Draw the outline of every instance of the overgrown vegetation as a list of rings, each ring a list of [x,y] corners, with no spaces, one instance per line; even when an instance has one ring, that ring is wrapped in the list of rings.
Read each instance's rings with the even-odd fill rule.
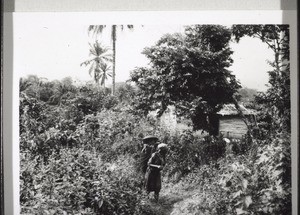
[[[144,53],[149,60],[151,67],[143,68],[136,68],[131,74],[131,79],[141,90],[137,95],[139,98],[139,107],[146,111],[159,109],[159,113],[163,113],[169,105],[175,105],[178,116],[181,115],[192,120],[194,129],[202,129],[212,133],[213,127],[211,122],[213,115],[221,109],[223,104],[233,102],[233,96],[241,86],[232,73],[228,68],[232,62],[231,56],[232,52],[229,46],[229,42],[231,38],[231,33],[230,29],[217,25],[195,25],[186,27],[184,34],[166,35],[159,40],[156,45],[145,49]]]
[[[137,69],[132,78],[139,83],[137,88],[125,83],[117,87],[114,96],[108,90],[91,84],[75,85],[70,77],[59,81],[48,81],[35,76],[20,79],[20,183],[21,214],[143,214],[147,215],[162,214],[285,214],[291,214],[291,153],[290,148],[291,140],[288,126],[279,127],[286,124],[290,119],[280,104],[276,106],[276,119],[271,118],[269,113],[270,103],[256,99],[248,100],[249,94],[240,92],[241,101],[247,101],[249,106],[259,111],[258,117],[259,135],[245,139],[228,141],[221,136],[199,136],[189,126],[184,130],[179,130],[175,133],[171,132],[154,118],[147,115],[148,110],[147,102],[158,102],[166,92],[171,96],[165,104],[155,103],[165,105],[174,100],[172,92],[159,91],[158,97],[150,92],[151,86],[140,87],[145,83],[143,69]],[[145,195],[143,188],[143,176],[140,170],[141,139],[148,134],[155,135],[163,142],[169,145],[167,164],[163,172],[162,203],[152,203]],[[148,49],[148,55],[158,64],[152,68],[159,80],[165,80],[168,87],[167,79],[159,77],[160,73],[165,74],[155,54],[164,43],[171,43],[168,48],[181,46],[182,38],[178,36],[165,36],[156,47]],[[193,44],[181,49],[185,53],[193,54],[192,46],[208,49],[209,41],[205,40],[203,46],[200,39],[203,35],[199,33],[203,30],[206,36],[209,27],[203,27],[187,28],[187,43]],[[228,95],[233,96],[238,88],[238,84],[228,71],[222,67],[219,72],[232,78],[233,86],[228,86]],[[197,101],[197,105],[212,112],[213,100],[205,102],[205,96]],[[215,39],[225,34],[226,39],[231,30],[218,27],[212,28],[216,35]],[[226,44],[215,48],[230,53]],[[172,71],[180,70],[178,61],[172,58],[172,62],[177,62]],[[221,107],[222,103],[230,100],[220,101],[214,111]],[[208,52],[204,57],[219,56]],[[170,59],[164,59],[163,65],[168,65]],[[271,86],[275,88],[274,80],[272,77]],[[231,84],[222,81],[220,86]],[[148,81],[152,83],[154,77],[150,76]],[[282,94],[275,94],[279,99]],[[221,51],[219,57],[224,57]],[[180,53],[172,52],[174,56]],[[169,77],[176,77],[175,73]],[[274,90],[266,92],[272,94]]]

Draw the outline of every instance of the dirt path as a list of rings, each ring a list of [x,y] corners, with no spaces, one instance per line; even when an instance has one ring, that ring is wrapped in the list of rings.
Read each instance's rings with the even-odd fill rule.
[[[186,198],[183,196],[167,195],[163,195],[163,193],[160,197],[159,201],[158,203],[154,201],[155,200],[151,198],[149,201],[150,202],[150,206],[156,211],[159,213],[156,215],[170,215],[172,212],[175,204],[184,200]]]
[[[153,195],[154,194],[150,195],[150,199],[148,201],[149,206],[156,211],[157,211],[156,215],[176,215],[183,214],[183,211],[180,210],[182,205],[183,205],[190,201],[197,191],[198,190],[192,189],[186,190],[179,186],[174,186],[170,185],[166,187],[164,188],[166,189],[163,188],[160,194],[159,202],[158,203],[154,201]]]

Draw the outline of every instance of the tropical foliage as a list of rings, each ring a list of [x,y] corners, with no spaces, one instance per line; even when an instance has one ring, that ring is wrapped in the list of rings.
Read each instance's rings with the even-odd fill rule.
[[[291,141],[290,130],[288,126],[277,127],[286,123],[289,119],[285,113],[280,112],[282,106],[275,104],[276,114],[272,115],[268,113],[271,104],[266,100],[253,99],[255,92],[248,89],[242,91],[232,72],[227,69],[231,62],[231,51],[227,44],[236,28],[231,30],[222,26],[188,26],[184,34],[165,35],[154,47],[146,48],[144,52],[151,62],[150,68],[137,68],[130,77],[136,83],[135,87],[128,82],[118,85],[114,96],[92,83],[75,84],[70,77],[59,81],[50,81],[34,76],[20,79],[20,100],[19,113],[20,135],[20,201],[22,214],[129,214],[137,215],[195,214],[238,214],[256,214],[260,215],[275,214],[291,214]],[[209,129],[208,118],[224,104],[235,99],[239,99],[258,111],[259,135],[241,139],[225,139],[221,136],[198,134],[189,125],[172,133],[158,118],[144,113],[157,109],[162,113],[167,105],[174,104],[178,110],[183,122],[193,119],[194,128]],[[140,164],[141,139],[147,135],[154,135],[169,146],[166,166],[162,173],[162,189],[159,203],[154,203],[145,195]],[[281,101],[286,95],[274,93],[289,81],[276,85],[270,75],[270,89],[266,92]],[[257,29],[255,25],[255,30],[260,34],[264,26]],[[94,57],[88,65],[92,65],[98,57]],[[253,27],[248,26],[247,31]]]
[[[271,124],[274,126],[273,130],[282,131],[290,131],[291,125],[290,98],[290,61],[289,42],[290,38],[288,25],[233,25],[232,31],[235,39],[238,41],[244,36],[248,36],[260,39],[264,43],[274,52],[274,61],[269,62],[273,69],[272,71],[268,71],[269,75],[269,89],[264,93],[260,93],[257,97],[257,103],[263,105],[265,115],[269,115],[272,120]]]
[[[222,26],[210,25],[206,26],[191,26],[186,28],[184,34],[167,35],[160,39],[155,46],[145,49],[144,53],[151,62],[151,68],[137,68],[131,74],[131,80],[141,89],[138,95],[139,99],[138,107],[147,112],[159,108],[161,115],[170,104],[176,106],[177,113],[191,119],[195,129],[203,129],[208,131],[212,130],[211,117],[222,108],[222,104],[233,102],[233,96],[240,87],[238,82],[233,74],[228,69],[232,62],[231,56],[232,52],[229,46],[229,42],[231,38],[231,34],[230,30]]]
[[[112,75],[112,94],[115,95],[116,88],[115,85],[116,85],[115,81],[116,71],[115,73],[116,63],[116,50],[117,32],[119,28],[122,32],[123,31],[125,26],[123,25],[112,25],[110,28],[111,34],[112,46],[113,52],[113,56],[112,60],[113,64]],[[107,26],[105,25],[90,25],[88,29],[88,31],[94,34],[94,36],[98,36],[102,34],[104,30]],[[126,29],[127,28],[132,30],[134,27],[133,25],[126,25]]]
[[[110,70],[110,65],[109,67],[107,63],[111,62],[112,60],[111,55],[108,48],[103,46],[103,45],[96,40],[94,44],[89,44],[90,46],[90,55],[92,58],[87,60],[80,64],[86,66],[90,66],[89,70],[89,74],[92,76],[96,83],[100,83],[101,87],[103,84],[105,89],[105,81],[109,75],[110,76],[112,75],[111,74],[107,72]]]

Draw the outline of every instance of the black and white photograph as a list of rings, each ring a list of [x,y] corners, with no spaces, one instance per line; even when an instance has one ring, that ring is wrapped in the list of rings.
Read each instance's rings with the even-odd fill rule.
[[[104,13],[98,20],[87,19],[83,22],[78,15],[73,21],[69,15],[64,16],[53,13],[43,14],[17,14],[14,20],[14,82],[18,97],[15,115],[17,119],[18,143],[19,202],[20,214],[71,215],[230,215],[292,215],[291,124],[291,82],[290,47],[291,25],[280,22],[242,23],[238,21],[203,22],[199,19],[184,22],[166,21],[163,16],[152,22],[125,18],[114,22],[115,18]]]

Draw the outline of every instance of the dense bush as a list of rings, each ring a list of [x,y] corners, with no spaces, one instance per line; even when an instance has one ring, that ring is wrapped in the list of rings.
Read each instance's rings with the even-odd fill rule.
[[[256,156],[253,161],[247,154],[242,155],[228,156],[210,164],[201,166],[185,177],[179,182],[182,184],[189,184],[196,189],[195,186],[202,188],[192,198],[181,205],[181,214],[196,214],[200,211],[204,214],[279,214],[291,214],[291,191],[290,152],[289,148],[290,140],[288,135],[281,135],[275,140],[269,140],[265,142],[261,142]],[[179,210],[175,208],[175,212]]]
[[[77,92],[77,96],[62,101],[57,104],[44,102],[32,94],[28,95],[23,91],[20,95],[20,143],[21,167],[20,176],[21,188],[20,197],[22,213],[37,214],[73,214],[77,213],[86,214],[132,214],[148,210],[140,202],[142,198],[142,176],[137,172],[139,152],[141,148],[141,138],[148,132],[154,132],[153,129],[149,131],[150,126],[147,120],[143,121],[140,117],[129,113],[124,107],[117,107],[118,98],[100,92],[96,94],[88,88],[80,88]]]
[[[225,155],[226,147],[226,143],[222,139],[210,137],[200,138],[194,135],[192,131],[186,130],[179,136],[173,136],[167,137],[166,142],[169,146],[168,163],[168,175],[176,180],[180,179],[182,176],[186,175],[196,169],[200,166],[216,160],[221,157]]]
[[[22,213],[47,214],[63,214],[65,213],[72,214],[84,211],[90,211],[88,214],[98,213],[103,214],[133,214],[139,204],[141,192],[141,182],[137,177],[133,167],[134,161],[128,157],[124,157],[112,163],[106,163],[102,161],[99,154],[95,154],[89,151],[78,149],[62,149],[59,154],[51,154],[47,165],[38,162],[37,159],[28,159],[26,153],[21,153],[21,194],[20,198],[22,207]]]
[[[182,202],[180,210],[174,206],[173,214],[230,214],[291,214],[291,168],[290,135],[286,133],[277,134],[273,132],[272,136],[262,135],[255,141],[257,148],[256,152],[249,156],[253,149],[253,143],[249,139],[241,140],[231,140],[230,144],[226,143],[222,137],[198,136],[192,131],[188,129],[174,133],[161,126],[155,117],[141,115],[129,101],[134,91],[130,88],[125,88],[120,90],[128,90],[128,97],[112,96],[99,89],[95,89],[89,85],[77,87],[73,96],[62,97],[56,105],[46,100],[50,95],[45,84],[34,79],[33,85],[22,81],[22,90],[20,94],[20,156],[21,160],[20,183],[20,198],[22,213],[27,214],[125,214],[144,215],[163,214],[158,206],[152,205],[143,194],[143,175],[139,172],[140,162],[139,158],[142,145],[142,138],[146,135],[157,135],[160,141],[168,144],[169,148],[166,167],[163,172],[163,187],[171,187],[175,185],[181,190],[194,190],[194,195],[186,197]],[[44,90],[45,94],[39,93],[39,87]],[[72,84],[67,79],[64,84]],[[272,132],[266,127],[265,131]],[[60,86],[58,82],[53,85]]]

